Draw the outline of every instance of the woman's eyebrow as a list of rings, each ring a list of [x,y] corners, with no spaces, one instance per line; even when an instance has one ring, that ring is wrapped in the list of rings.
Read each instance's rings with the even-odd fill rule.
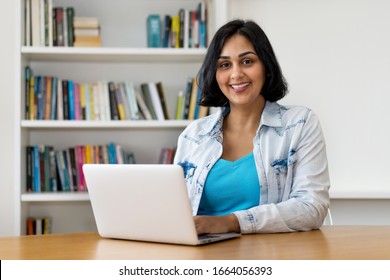
[[[244,55],[252,54],[257,56],[257,54],[255,52],[251,51],[247,51],[242,53],[241,53],[237,56],[239,57],[246,56]],[[228,59],[231,57],[227,55],[225,56],[219,56],[218,60],[219,59]]]
[[[238,55],[240,56],[237,57],[241,57],[244,56],[248,54],[252,54],[257,56],[257,54],[255,52],[251,51],[247,51],[245,52],[244,52]]]

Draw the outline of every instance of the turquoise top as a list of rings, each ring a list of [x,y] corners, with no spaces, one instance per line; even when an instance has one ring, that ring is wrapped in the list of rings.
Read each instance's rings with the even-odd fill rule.
[[[204,190],[202,195],[198,212],[198,215],[226,215],[235,211],[248,209],[255,206],[258,206],[260,201],[260,186],[255,164],[254,159],[253,152],[233,162],[228,160],[220,159],[217,161],[210,171],[206,180]]]

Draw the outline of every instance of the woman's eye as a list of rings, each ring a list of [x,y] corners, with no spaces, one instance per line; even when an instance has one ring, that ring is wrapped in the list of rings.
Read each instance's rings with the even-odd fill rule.
[[[250,59],[245,59],[241,62],[244,64],[251,64],[253,61]]]
[[[223,62],[219,64],[219,68],[228,68],[230,65],[231,64],[227,62]]]

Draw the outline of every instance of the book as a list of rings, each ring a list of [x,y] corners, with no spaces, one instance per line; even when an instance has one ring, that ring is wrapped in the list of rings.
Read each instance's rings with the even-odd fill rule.
[[[31,40],[31,0],[25,0],[25,8],[24,12],[25,12],[24,16],[25,20],[24,25],[25,31],[24,36],[25,34],[25,46],[30,46],[32,45]]]
[[[37,189],[38,192],[43,192],[47,191],[47,182],[46,177],[47,179],[46,166],[45,151],[46,147],[44,145],[40,144],[39,146],[38,144],[38,149],[39,157],[38,161],[39,167],[40,188],[39,190]]]
[[[134,89],[137,102],[138,106],[139,106],[139,110],[141,114],[143,119],[147,120],[151,120],[153,119],[150,111],[145,101],[144,97],[142,93],[136,89]]]
[[[103,113],[102,114],[103,120],[110,120],[111,118],[110,104],[108,88],[108,82],[106,81],[100,81],[99,83],[100,91],[102,95],[103,99],[102,110]]]
[[[64,45],[62,46],[68,47],[68,20],[66,8],[65,7],[62,9],[63,15],[62,17],[63,21],[63,31]]]
[[[63,15],[64,17],[63,7],[55,7],[54,9],[56,24],[55,22],[56,29],[55,34],[56,32],[56,45],[54,46],[65,46],[64,29],[64,22]]]
[[[31,0],[31,45],[36,47],[40,46],[44,46],[43,45],[41,41],[41,34],[40,21],[41,15],[40,4],[41,6],[40,0]]]
[[[93,109],[94,115],[93,120],[101,120],[100,114],[101,116],[100,107],[101,100],[100,98],[99,87],[97,82],[95,82],[91,84],[92,96],[91,98],[93,99],[93,105],[94,111]]]
[[[161,46],[161,28],[160,15],[156,14],[149,14],[147,18],[147,47],[152,48],[157,48]]]
[[[119,118],[120,120],[124,120],[126,119],[126,115],[125,111],[124,102],[122,98],[122,95],[120,83],[117,83],[115,86],[115,92],[116,102],[118,110]]]
[[[194,11],[190,11],[190,18],[189,37],[189,46],[192,48],[198,48],[199,46],[199,23],[197,11],[193,10]]]
[[[47,31],[48,35],[48,46],[51,47],[53,46],[53,0],[47,0],[47,11],[48,29]]]
[[[29,119],[30,115],[30,79],[32,75],[31,72],[31,68],[28,66],[26,66],[25,69],[25,118],[28,119]]]
[[[63,118],[64,120],[68,120],[70,119],[69,110],[69,99],[68,84],[68,80],[62,80],[62,92],[63,110]]]
[[[170,47],[171,37],[171,16],[169,15],[165,15],[164,18],[162,26],[162,46],[163,48],[167,48]]]
[[[45,108],[46,106],[44,119],[46,120],[50,120],[52,103],[52,93],[53,95],[52,80],[53,80],[51,76],[46,76],[45,78],[46,82],[45,101],[45,106],[44,104]]]
[[[177,13],[177,15],[172,16],[171,21],[171,47],[175,48],[179,48],[180,46],[180,17]]]
[[[49,120],[55,120],[57,112],[56,113],[57,107],[57,98],[58,96],[57,91],[58,85],[58,81],[57,77],[53,76],[52,79],[51,99],[50,116]]]
[[[74,47],[101,47],[102,45],[102,40],[100,35],[98,36],[75,36],[74,43]]]
[[[199,47],[202,48],[206,48],[208,44],[207,39],[207,11],[206,11],[208,7],[206,7],[206,3],[207,2],[203,1],[198,4],[198,11],[199,15],[198,15],[200,19],[199,24]]]
[[[86,87],[86,89],[87,105],[89,109],[88,114],[88,119],[91,120],[95,120],[95,107],[96,101],[95,103],[93,84],[89,83],[88,83]]]
[[[74,93],[74,118],[75,120],[79,120],[83,118],[81,118],[81,113],[80,96],[80,84],[76,82],[73,83]]]
[[[29,85],[30,89],[29,90],[29,106],[28,104],[29,110],[29,116],[30,117],[26,118],[31,120],[35,119],[36,114],[35,101],[35,77],[30,73],[30,80]]]
[[[50,165],[49,163],[50,169],[50,191],[55,192],[58,190],[57,174],[56,169],[56,164],[55,151],[53,147],[51,145],[49,148],[49,157]]]
[[[184,98],[184,94],[182,90],[180,90],[178,94],[176,106],[176,114],[175,119],[178,120],[182,120],[183,118],[183,108]]]
[[[28,192],[32,192],[33,190],[33,155],[33,147],[31,146],[27,146],[26,149],[26,191]]]
[[[34,99],[33,97],[34,103],[34,115],[33,119],[35,119],[35,120],[39,119],[40,114],[40,110],[39,106],[41,93],[40,92],[40,84],[41,76],[35,76],[34,79]]]
[[[74,35],[75,37],[82,36],[99,36],[100,34],[100,28],[75,28],[74,31]]]
[[[130,103],[129,105],[127,94],[125,82],[121,82],[120,81],[119,86],[121,97],[121,99],[123,103],[124,111],[125,115],[125,119],[127,120],[131,119],[130,107]]]
[[[39,154],[38,145],[34,145],[33,148],[33,161],[32,179],[33,177],[32,186],[32,191],[35,192],[40,192],[40,173]]]
[[[190,20],[189,15],[189,11],[188,9],[181,8],[179,11],[178,16],[179,14],[179,47],[182,48],[188,48],[189,46],[189,26]]]
[[[184,29],[185,19],[185,10],[184,8],[180,8],[178,13],[179,17],[179,47],[182,48],[184,47],[184,36],[185,27]]]
[[[73,23],[75,12],[75,11],[73,7],[67,7],[66,9],[67,27],[66,25],[67,31],[67,44],[70,48],[71,47],[74,45],[74,30]]]
[[[116,148],[114,143],[109,143],[107,147],[108,153],[108,158],[109,164],[116,164],[117,162]]]
[[[52,9],[52,29],[52,41],[53,41],[52,45],[54,46],[58,46],[57,29],[57,19],[56,10],[54,6]]]
[[[34,105],[36,108],[36,118],[34,119],[41,120],[42,120],[43,106],[43,95],[44,87],[43,85],[44,81],[44,77],[42,76],[37,76],[35,82],[35,100],[36,104]]]
[[[73,190],[71,188],[70,173],[68,168],[68,164],[67,149],[63,149],[59,151],[60,157],[60,164],[61,170],[64,176],[64,184],[62,190],[63,191],[69,191]]]
[[[189,112],[189,108],[191,97],[192,90],[193,78],[192,77],[188,77],[187,79],[186,90],[183,97],[183,119],[188,119]]]
[[[75,154],[76,164],[77,184],[77,189],[82,192],[86,190],[85,184],[84,173],[83,175],[82,167],[85,161],[83,157],[83,152],[81,151],[85,148],[82,146],[79,145],[75,146]]]
[[[27,227],[26,234],[29,235],[34,235],[35,233],[35,219],[32,217],[28,217],[26,221],[27,226],[26,229]]]
[[[195,114],[195,110],[197,106],[198,94],[198,80],[195,76],[195,78],[193,78],[191,92],[190,96],[188,114],[188,118],[189,120],[193,120],[196,119]]]
[[[80,95],[80,114],[81,114],[80,118],[83,120],[87,120],[86,103],[85,86],[85,84],[84,83],[80,83],[79,87]]]
[[[163,111],[164,115],[164,118],[167,120],[171,119],[170,118],[168,107],[166,99],[162,82],[157,82],[156,85],[159,97]]]
[[[146,83],[143,83],[139,86],[141,86],[141,91],[143,95],[145,103],[151,115],[153,120],[158,120],[152,99],[151,93],[149,87],[150,86]]]
[[[72,147],[69,148],[64,150],[64,159],[66,163],[66,170],[69,180],[69,191],[73,191],[77,190],[77,188],[75,178],[73,171],[72,161],[71,157],[71,153]]]
[[[75,111],[76,111],[74,99],[74,85],[72,80],[68,80],[68,95],[69,113],[69,119],[71,120],[75,120]]]
[[[116,87],[114,82],[108,82],[108,87],[110,106],[111,120],[119,120],[119,115],[117,103],[116,94]]]
[[[134,86],[133,82],[127,81],[126,83],[125,81],[126,96],[128,101],[130,112],[130,119],[132,120],[136,120],[140,119],[140,114],[139,109],[137,104],[137,100]]]
[[[99,22],[98,18],[94,17],[86,17],[74,16],[73,21],[73,26],[75,29],[82,28],[99,28]]]
[[[64,112],[63,106],[64,108],[63,97],[63,86],[62,79],[58,79],[57,82],[57,120],[62,120],[64,119],[64,115],[63,110]]]
[[[148,85],[149,91],[152,101],[153,108],[154,108],[157,119],[158,120],[164,120],[165,118],[163,110],[161,101],[159,95],[158,89],[157,88],[156,83],[152,82],[148,82],[147,85]]]
[[[51,181],[50,164],[50,149],[52,149],[52,147],[50,146],[44,145],[43,157],[44,165],[44,187],[42,191],[48,192],[51,191],[51,187],[50,185]]]
[[[44,46],[49,47],[53,46],[52,45],[52,22],[51,24],[52,18],[52,0],[43,0],[43,10],[44,30],[44,34],[43,32],[44,40]]]

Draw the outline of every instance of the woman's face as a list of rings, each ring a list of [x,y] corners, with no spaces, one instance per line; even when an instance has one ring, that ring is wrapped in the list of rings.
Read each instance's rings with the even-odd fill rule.
[[[261,105],[264,101],[264,97],[260,94],[265,82],[265,68],[257,54],[251,42],[244,36],[237,34],[228,39],[225,43],[223,47],[217,63],[216,78],[218,84],[221,90],[230,102],[230,107],[240,106],[244,106],[244,107]]]

